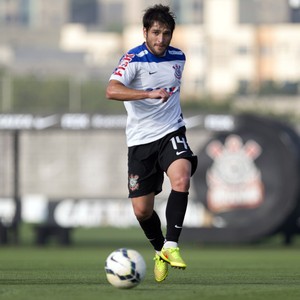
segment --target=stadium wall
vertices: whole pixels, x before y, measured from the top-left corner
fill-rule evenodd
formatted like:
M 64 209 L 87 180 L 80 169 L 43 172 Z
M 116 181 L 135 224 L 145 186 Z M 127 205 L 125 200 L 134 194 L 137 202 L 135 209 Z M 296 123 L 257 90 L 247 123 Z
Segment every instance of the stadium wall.
M 28 115 L 0 115 L 0 207 L 0 225 L 14 228 L 21 221 L 33 224 L 41 228 L 39 240 L 44 240 L 45 230 L 49 233 L 49 228 L 65 228 L 111 226 L 123 227 L 138 226 L 127 196 L 127 149 L 124 130 L 126 118 L 122 116 L 109 116 L 78 114 L 67 114 L 61 116 L 55 115 L 43 117 Z M 191 182 L 190 199 L 185 220 L 185 230 L 192 239 L 211 242 L 222 241 L 230 242 L 255 241 L 263 236 L 269 235 L 279 231 L 284 231 L 287 240 L 296 232 L 300 232 L 300 194 L 299 190 L 300 168 L 300 140 L 296 131 L 289 125 L 273 119 L 251 115 L 199 115 L 186 118 L 188 130 L 187 135 L 190 146 L 199 159 L 199 166 Z M 163 192 L 157 196 L 156 211 L 164 217 L 166 200 L 170 190 L 169 182 L 166 178 Z

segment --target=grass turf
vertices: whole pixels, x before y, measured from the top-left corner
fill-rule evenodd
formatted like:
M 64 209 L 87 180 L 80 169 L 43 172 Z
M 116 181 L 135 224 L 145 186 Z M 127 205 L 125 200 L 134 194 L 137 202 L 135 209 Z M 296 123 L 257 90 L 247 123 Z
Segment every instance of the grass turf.
M 141 233 L 138 229 L 108 229 L 76 230 L 73 235 L 74 246 L 66 247 L 57 246 L 55 242 L 45 247 L 33 246 L 30 241 L 23 241 L 20 246 L 0 246 L 0 299 L 6 300 L 69 299 L 75 300 L 80 299 L 92 300 L 97 299 L 110 299 L 151 300 L 159 298 L 164 300 L 173 299 L 252 299 L 275 300 L 300 299 L 300 247 L 297 243 L 289 247 L 285 247 L 279 243 L 266 243 L 254 245 L 234 246 L 216 246 L 198 245 L 185 243 L 181 245 L 182 253 L 188 265 L 186 271 L 171 269 L 166 281 L 159 284 L 154 281 L 152 272 L 153 264 L 153 252 Z M 148 266 L 146 278 L 138 287 L 130 290 L 120 290 L 113 287 L 107 282 L 104 271 L 104 262 L 109 253 L 118 247 L 129 247 L 138 250 L 144 257 Z

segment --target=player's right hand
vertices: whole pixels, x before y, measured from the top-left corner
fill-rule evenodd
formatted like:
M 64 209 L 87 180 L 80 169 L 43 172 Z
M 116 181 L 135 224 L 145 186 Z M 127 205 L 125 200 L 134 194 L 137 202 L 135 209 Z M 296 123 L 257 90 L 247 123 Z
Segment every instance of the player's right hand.
M 154 90 L 150 92 L 149 97 L 152 99 L 161 99 L 162 102 L 166 102 L 169 99 L 170 95 L 166 90 L 162 88 L 163 89 Z

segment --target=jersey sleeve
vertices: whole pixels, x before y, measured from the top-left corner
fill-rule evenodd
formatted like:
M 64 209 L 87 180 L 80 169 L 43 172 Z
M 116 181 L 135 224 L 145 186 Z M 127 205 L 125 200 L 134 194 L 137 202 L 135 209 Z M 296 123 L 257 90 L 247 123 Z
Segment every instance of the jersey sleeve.
M 125 86 L 129 86 L 136 75 L 136 63 L 133 63 L 133 61 L 135 54 L 126 53 L 122 58 L 121 58 L 118 66 L 113 73 L 110 78 L 110 80 L 115 80 L 119 81 L 125 85 Z

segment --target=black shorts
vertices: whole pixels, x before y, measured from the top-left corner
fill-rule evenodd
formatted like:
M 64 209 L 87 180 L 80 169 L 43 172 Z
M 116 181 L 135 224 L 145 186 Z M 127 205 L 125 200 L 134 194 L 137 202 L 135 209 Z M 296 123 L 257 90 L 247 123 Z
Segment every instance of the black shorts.
M 129 198 L 139 197 L 153 192 L 157 194 L 161 192 L 165 173 L 172 162 L 178 159 L 183 158 L 190 160 L 192 164 L 192 176 L 197 169 L 197 156 L 194 155 L 187 142 L 185 134 L 186 128 L 181 126 L 181 128 L 156 141 L 146 144 L 134 146 L 128 148 L 128 182 Z

